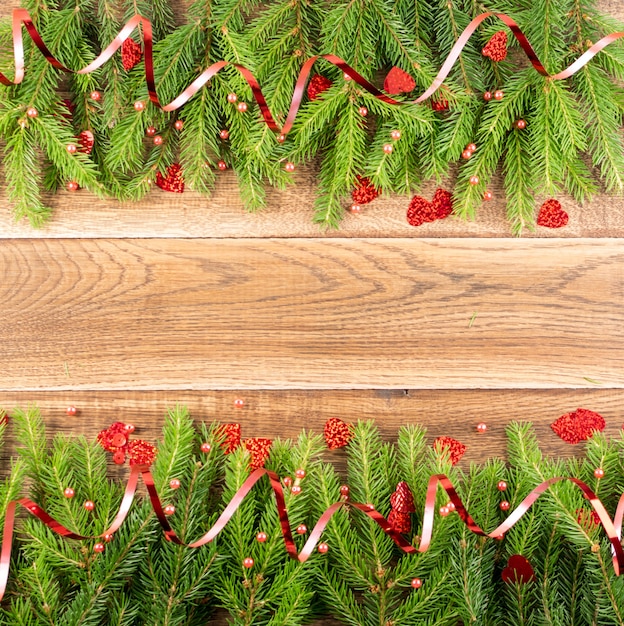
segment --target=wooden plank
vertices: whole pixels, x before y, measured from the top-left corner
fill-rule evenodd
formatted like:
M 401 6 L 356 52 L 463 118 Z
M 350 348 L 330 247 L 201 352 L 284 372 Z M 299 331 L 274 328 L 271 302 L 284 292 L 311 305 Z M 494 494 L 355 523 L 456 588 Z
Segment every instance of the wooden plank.
M 0 336 L 4 337 L 0 390 L 80 389 L 443 388 L 479 388 L 624 387 L 622 276 L 624 257 L 621 240 L 266 240 L 9 240 L 0 248 L 1 285 Z
M 157 237 L 212 238 L 237 237 L 253 238 L 280 237 L 396 237 L 409 238 L 432 237 L 509 237 L 511 233 L 506 217 L 505 195 L 499 178 L 492 187 L 496 200 L 483 204 L 474 222 L 451 217 L 414 228 L 406 222 L 406 213 L 410 198 L 398 196 L 381 197 L 365 207 L 361 215 L 353 215 L 346 210 L 349 198 L 345 198 L 345 216 L 338 231 L 323 230 L 313 222 L 316 171 L 311 165 L 296 173 L 295 183 L 285 191 L 268 190 L 268 208 L 254 213 L 246 211 L 240 199 L 234 173 L 230 171 L 223 173 L 211 198 L 188 191 L 181 195 L 154 190 L 140 202 L 123 204 L 112 200 L 100 200 L 83 190 L 74 194 L 64 191 L 46 197 L 46 203 L 54 209 L 53 219 L 42 229 L 33 229 L 25 220 L 15 223 L 7 197 L 0 191 L 0 238 L 74 238 L 78 237 L 131 238 Z M 571 220 L 565 228 L 555 230 L 539 226 L 534 233 L 525 232 L 523 236 L 533 238 L 624 237 L 624 198 L 598 195 L 583 208 L 564 195 L 560 199 Z M 431 182 L 424 185 L 420 192 L 424 197 L 431 198 L 437 186 Z M 453 189 L 453 181 L 447 181 L 444 186 Z
M 306 391 L 294 390 L 186 391 L 0 392 L 0 406 L 9 412 L 15 407 L 39 406 L 50 433 L 82 434 L 91 438 L 114 421 L 133 422 L 138 437 L 152 441 L 159 439 L 167 410 L 178 404 L 189 408 L 191 416 L 198 421 L 237 422 L 241 424 L 243 437 L 295 438 L 303 428 L 320 433 L 327 418 L 337 417 L 352 423 L 359 419 L 376 421 L 385 439 L 394 440 L 401 425 L 418 424 L 426 427 L 431 440 L 442 435 L 452 436 L 467 444 L 466 463 L 505 456 L 505 427 L 512 421 L 529 421 L 533 423 L 544 452 L 563 457 L 582 452 L 582 447 L 565 444 L 550 430 L 550 424 L 561 415 L 581 407 L 599 412 L 607 422 L 606 434 L 617 436 L 624 414 L 624 390 L 396 390 L 324 390 Z M 478 434 L 475 425 L 483 421 L 489 426 L 486 434 Z M 68 417 L 65 411 L 70 404 L 78 409 L 78 416 Z M 339 464 L 344 455 L 339 451 L 327 456 Z M 245 405 L 240 409 L 233 407 L 236 398 L 244 399 Z M 14 446 L 10 428 L 8 433 L 9 451 Z

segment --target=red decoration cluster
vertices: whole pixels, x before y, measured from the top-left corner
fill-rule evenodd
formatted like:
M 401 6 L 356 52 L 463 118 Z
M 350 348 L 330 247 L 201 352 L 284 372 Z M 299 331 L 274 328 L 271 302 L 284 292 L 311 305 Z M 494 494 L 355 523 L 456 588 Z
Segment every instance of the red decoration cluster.
M 122 43 L 121 52 L 122 65 L 126 71 L 129 71 L 137 65 L 142 60 L 142 51 L 140 45 L 135 42 L 133 38 L 128 38 Z
M 80 133 L 78 137 L 79 151 L 88 155 L 91 154 L 94 144 L 94 136 L 92 132 L 88 130 L 85 130 Z
M 331 80 L 326 77 L 319 74 L 315 74 L 311 79 L 308 85 L 307 92 L 308 96 L 310 100 L 314 100 L 321 94 L 330 88 L 333 84 Z
M 438 219 L 444 219 L 453 212 L 453 201 L 452 194 L 448 191 L 440 188 L 435 191 L 433 200 L 430 202 L 421 196 L 414 196 L 411 201 L 407 211 L 407 220 L 410 225 L 415 226 L 419 226 L 426 222 L 432 222 Z
M 392 525 L 393 529 L 403 534 L 407 534 L 411 532 L 411 513 L 415 513 L 415 507 L 413 495 L 408 485 L 405 481 L 401 481 L 397 485 L 395 492 L 390 496 L 391 511 L 388 518 L 388 522 Z
M 241 426 L 237 423 L 227 423 L 221 425 L 216 431 L 217 438 L 223 439 L 221 446 L 225 454 L 229 454 L 235 451 L 241 444 Z
M 394 95 L 404 93 L 408 93 L 414 90 L 416 86 L 415 80 L 406 72 L 400 68 L 395 66 L 388 73 L 384 81 L 384 89 L 387 94 Z
M 113 461 L 118 464 L 124 464 L 127 454 L 130 459 L 130 465 L 142 465 L 149 466 L 154 462 L 157 452 L 157 448 L 148 442 L 139 439 L 131 441 L 129 439 L 130 432 L 127 429 L 125 424 L 121 422 L 115 422 L 107 429 L 101 431 L 97 436 L 97 440 L 104 450 L 113 453 Z
M 355 205 L 362 205 L 370 203 L 378 197 L 381 192 L 372 184 L 368 178 L 357 175 L 357 185 L 352 192 L 352 199 Z
M 181 165 L 177 163 L 174 163 L 167 168 L 167 174 L 164 178 L 160 172 L 157 173 L 156 178 L 156 185 L 165 191 L 176 193 L 183 193 L 184 189 L 184 180 Z
M 560 228 L 565 226 L 568 224 L 569 216 L 562 208 L 561 203 L 555 199 L 548 199 L 541 207 L 538 215 L 537 222 L 538 225 L 550 228 Z
M 255 470 L 264 467 L 265 461 L 268 459 L 273 440 L 265 438 L 251 438 L 244 441 L 244 447 L 249 451 L 251 456 L 250 465 L 250 470 Z
M 431 106 L 434 111 L 439 112 L 445 111 L 449 109 L 449 103 L 447 100 L 441 99 L 439 100 L 432 100 L 431 102 Z
M 452 465 L 457 464 L 466 451 L 466 445 L 455 439 L 447 436 L 443 436 L 435 439 L 433 443 L 434 450 L 438 451 L 443 455 L 447 455 Z
M 507 56 L 508 50 L 507 46 L 508 42 L 507 31 L 502 30 L 495 33 L 490 39 L 482 51 L 483 56 L 490 58 L 492 61 L 497 62 L 503 61 Z
M 326 422 L 324 428 L 324 438 L 329 449 L 337 449 L 346 446 L 353 437 L 352 426 L 338 418 L 329 418 Z
M 594 432 L 604 430 L 606 424 L 604 418 L 598 413 L 582 408 L 580 408 L 573 412 L 565 414 L 560 417 L 551 424 L 551 429 L 564 441 L 571 444 L 576 444 L 591 437 Z

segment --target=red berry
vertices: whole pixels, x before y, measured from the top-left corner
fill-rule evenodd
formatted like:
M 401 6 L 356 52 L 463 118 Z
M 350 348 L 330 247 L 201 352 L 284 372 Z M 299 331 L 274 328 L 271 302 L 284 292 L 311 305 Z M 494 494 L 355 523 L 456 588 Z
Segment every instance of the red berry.
M 297 485 L 293 485 L 291 488 L 291 492 L 293 495 L 297 495 L 301 493 L 302 491 L 302 490 L 301 486 Z
M 477 148 L 476 144 L 472 143 L 471 143 L 466 146 L 467 151 L 468 150 L 469 150 L 474 153 L 475 152 Z
M 515 125 L 519 130 L 523 130 L 526 128 L 527 124 L 525 120 L 521 119 L 516 121 Z
M 146 129 L 146 135 L 150 137 L 153 137 L 155 134 L 156 136 L 156 128 L 153 126 L 148 126 Z
M 224 129 L 220 131 L 219 135 L 222 140 L 227 140 L 229 137 L 229 131 L 226 129 Z
M 93 501 L 88 500 L 84 502 L 83 507 L 88 511 L 93 511 L 95 505 Z
M 351 81 L 352 79 L 352 77 L 346 72 L 344 72 L 343 75 L 343 79 L 346 81 Z
M 510 506 L 510 504 L 509 502 L 505 500 L 500 502 L 499 506 L 501 510 L 505 511 L 509 510 Z
M 448 502 L 446 506 L 452 512 L 454 512 L 456 509 L 456 507 L 454 503 L 452 502 Z
M 507 481 L 500 480 L 497 485 L 497 489 L 500 491 L 504 491 L 506 490 L 508 486 L 506 482 Z
M 293 481 L 291 477 L 290 476 L 286 476 L 285 478 L 284 476 L 283 482 L 286 487 L 288 487 L 292 486 Z
M 230 103 L 235 103 L 237 100 L 237 95 L 234 93 L 229 93 L 227 97 L 227 101 Z
M 352 204 L 350 208 L 350 212 L 356 214 L 357 214 L 361 213 L 362 209 L 360 205 L 356 204 Z
M 284 143 L 286 139 L 286 135 L 282 133 L 278 135 L 277 134 L 276 141 L 281 144 Z
M 263 543 L 267 541 L 267 534 L 264 532 L 258 532 L 256 536 L 257 541 L 261 543 Z
M 493 197 L 493 193 L 491 191 L 487 190 L 486 190 L 484 194 L 484 201 L 491 201 Z
M 217 163 L 218 168 L 220 171 L 224 171 L 227 169 L 227 165 L 225 161 L 221 160 Z
M 168 516 L 173 515 L 175 512 L 175 507 L 172 505 L 166 505 L 163 509 L 164 514 Z
M 101 95 L 99 91 L 95 90 L 90 93 L 90 98 L 95 101 L 99 101 L 101 99 Z
M 400 139 L 401 137 L 401 131 L 399 130 L 395 130 L 391 131 L 391 138 L 396 141 Z
M 94 544 L 93 548 L 94 552 L 98 553 L 102 553 L 104 551 L 105 547 L 103 543 L 97 542 L 99 543 Z
M 132 433 L 135 431 L 135 427 L 133 424 L 129 423 L 128 423 L 126 425 L 125 423 L 124 430 L 128 433 Z
M 241 408 L 243 407 L 245 403 L 243 399 L 235 399 L 234 402 L 234 406 L 237 408 Z
M 301 469 L 297 469 L 295 472 L 295 477 L 299 479 L 303 479 L 306 475 L 306 474 L 305 470 Z
M 66 414 L 69 416 L 73 416 L 77 415 L 77 410 L 75 406 L 68 406 L 66 410 Z
M 66 186 L 67 190 L 71 192 L 76 192 L 79 188 L 79 184 L 75 181 L 69 181 Z
M 343 497 L 348 497 L 350 492 L 350 490 L 348 486 L 346 485 L 342 485 L 340 488 L 340 495 Z
M 485 101 L 489 101 L 491 100 L 493 96 L 491 92 L 487 91 L 483 94 L 483 97 Z
M 421 587 L 422 585 L 422 580 L 419 578 L 413 578 L 411 582 L 411 586 L 415 589 L 417 589 Z
M 144 110 L 145 108 L 145 103 L 142 101 L 136 101 L 134 104 L 134 109 L 139 112 Z
M 105 542 L 111 542 L 114 536 L 112 533 L 106 533 L 103 538 Z
M 179 489 L 181 486 L 181 481 L 178 479 L 172 479 L 169 484 L 170 488 L 170 489 L 175 490 Z
M 179 131 L 182 130 L 184 123 L 182 120 L 176 120 L 174 124 L 174 128 Z
M 211 450 L 211 444 L 207 442 L 205 442 L 201 444 L 200 449 L 202 453 L 208 454 Z
M 448 507 L 446 506 L 441 506 L 439 509 L 439 514 L 443 517 L 445 517 L 449 515 L 450 513 L 450 511 Z
M 295 166 L 294 163 L 291 162 L 287 162 L 284 167 L 284 169 L 288 172 L 292 172 L 295 170 Z
M 473 153 L 470 150 L 466 149 L 462 152 L 462 158 L 466 159 L 467 160 L 471 158 Z
M 248 109 L 248 105 L 244 102 L 239 102 L 237 106 L 238 111 L 241 112 L 246 112 Z
M 478 424 L 477 423 L 476 429 L 478 433 L 485 433 L 487 430 L 487 424 L 482 422 Z
M 29 107 L 26 112 L 26 114 L 30 119 L 35 118 L 38 116 L 38 112 L 36 108 L 34 107 Z
M 163 140 L 162 136 L 158 135 L 156 135 L 153 139 L 153 141 L 154 145 L 158 146 L 162 145 L 164 140 Z
M 474 186 L 479 184 L 480 180 L 478 176 L 471 176 L 469 180 L 469 183 Z
M 384 153 L 389 154 L 390 154 L 393 152 L 393 148 L 392 144 L 384 144 L 383 149 Z
M 594 476 L 599 479 L 603 478 L 605 474 L 604 470 L 602 468 L 598 468 L 594 470 Z
M 327 553 L 329 549 L 329 547 L 327 543 L 320 543 L 318 546 L 318 551 L 323 554 Z
M 305 534 L 308 530 L 306 525 L 304 524 L 302 524 L 297 527 L 296 532 L 298 534 Z
M 368 114 L 368 110 L 365 106 L 361 106 L 358 110 L 359 114 L 363 117 L 366 117 Z
M 71 143 L 69 144 L 67 144 L 66 149 L 69 154 L 75 154 L 77 151 L 77 147 L 75 144 Z
M 253 567 L 254 566 L 254 562 L 253 558 L 249 557 L 248 557 L 243 560 L 243 566 L 248 569 Z
M 498 101 L 502 100 L 504 96 L 504 92 L 501 90 L 496 90 L 494 93 L 494 99 Z
M 64 496 L 69 499 L 74 497 L 75 493 L 74 489 L 70 487 L 66 487 L 64 491 Z

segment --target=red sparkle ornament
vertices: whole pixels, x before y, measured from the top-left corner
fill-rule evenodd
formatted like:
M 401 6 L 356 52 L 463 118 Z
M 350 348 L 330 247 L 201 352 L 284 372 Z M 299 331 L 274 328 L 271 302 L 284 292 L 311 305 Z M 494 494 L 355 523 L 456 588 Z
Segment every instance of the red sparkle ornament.
M 369 178 L 356 175 L 356 186 L 351 194 L 354 205 L 364 205 L 369 203 L 376 199 L 380 194 L 376 187 L 370 182 Z
M 215 433 L 218 439 L 222 440 L 221 446 L 225 454 L 231 453 L 239 447 L 241 443 L 241 426 L 237 423 L 227 423 L 219 426 Z
M 318 552 L 324 554 L 328 552 L 329 548 L 328 544 L 326 543 L 320 543 L 318 546 Z
M 122 44 L 121 49 L 121 54 L 122 64 L 125 70 L 129 71 L 137 65 L 142 60 L 142 51 L 140 45 L 131 38 L 127 38 Z
M 433 443 L 433 448 L 441 455 L 446 457 L 447 456 L 453 466 L 457 464 L 466 451 L 466 445 L 455 439 L 447 436 L 443 436 L 435 439 Z
M 38 112 L 36 108 L 34 107 L 29 107 L 26 112 L 26 114 L 29 118 L 33 119 L 37 117 L 38 116 Z
M 560 228 L 565 226 L 568 224 L 569 216 L 563 209 L 560 202 L 555 199 L 548 199 L 541 207 L 538 214 L 537 221 L 537 225 L 552 228 Z
M 136 111 L 139 112 L 143 111 L 145 108 L 145 103 L 142 101 L 136 101 L 133 106 Z
M 416 195 L 411 199 L 407 212 L 407 220 L 409 224 L 415 227 L 419 226 L 427 222 L 434 222 L 437 218 L 437 212 L 432 203 L 421 196 Z
M 502 511 L 506 511 L 509 510 L 510 506 L 510 503 L 507 501 L 505 500 L 500 502 L 499 506 Z
M 254 559 L 250 557 L 248 557 L 243 560 L 243 566 L 248 569 L 253 567 L 254 565 Z
M 586 532 L 590 532 L 599 526 L 601 523 L 599 515 L 593 510 L 588 510 L 584 508 L 576 509 L 577 518 L 577 522 Z
M 202 443 L 200 447 L 200 451 L 205 454 L 206 454 L 210 453 L 211 449 L 212 448 L 210 443 L 205 442 L 203 443 Z
M 442 188 L 438 188 L 435 193 L 431 203 L 436 219 L 444 219 L 450 215 L 453 211 L 453 198 L 452 193 Z
M 255 470 L 264 467 L 265 462 L 268 458 L 273 441 L 271 439 L 263 438 L 250 438 L 252 439 L 247 439 L 243 442 L 244 446 L 251 455 L 250 462 L 250 469 Z
M 388 517 L 388 521 L 392 528 L 397 532 L 403 534 L 409 534 L 411 531 L 411 513 L 403 513 L 395 510 L 391 510 Z
M 243 102 L 239 102 L 237 105 L 237 110 L 242 113 L 247 111 L 248 110 L 248 106 L 247 103 Z
M 169 485 L 170 489 L 175 490 L 179 489 L 181 486 L 181 481 L 178 479 L 171 479 Z
M 95 90 L 90 93 L 90 98 L 94 101 L 100 101 L 101 97 L 101 93 L 99 91 Z
M 150 443 L 140 439 L 138 439 L 130 442 L 127 447 L 127 451 L 130 458 L 130 466 L 136 465 L 149 466 L 154 462 L 157 452 L 156 447 Z
M 93 551 L 97 553 L 102 553 L 105 549 L 105 547 L 103 543 L 97 542 L 99 543 L 95 543 L 93 547 Z
M 366 117 L 368 115 L 368 111 L 367 107 L 363 106 L 360 106 L 358 110 L 358 112 L 362 117 Z
M 394 95 L 404 93 L 408 93 L 414 90 L 416 86 L 415 80 L 405 71 L 400 68 L 395 66 L 388 73 L 384 81 L 384 89 L 387 94 Z
M 227 170 L 227 166 L 228 167 L 225 161 L 221 160 L 217 163 L 217 166 L 220 171 L 224 171 Z
M 308 530 L 306 525 L 304 524 L 302 524 L 297 527 L 296 532 L 298 534 L 303 534 L 307 533 Z
M 603 469 L 601 468 L 596 468 L 594 471 L 594 476 L 598 479 L 600 479 L 604 477 L 605 473 Z
M 448 100 L 443 99 L 431 100 L 431 107 L 433 111 L 440 112 L 447 111 L 449 108 L 449 104 Z
M 69 181 L 66 185 L 66 189 L 70 192 L 74 192 L 78 190 L 79 186 L 77 182 L 75 181 Z
M 222 140 L 227 140 L 229 137 L 229 131 L 226 129 L 224 129 L 220 131 L 219 135 Z
M 477 423 L 476 429 L 478 433 L 482 434 L 486 432 L 487 430 L 487 424 L 482 422 L 478 424 Z
M 508 564 L 503 570 L 501 574 L 502 580 L 508 584 L 527 584 L 531 582 L 535 579 L 535 574 L 530 562 L 523 555 L 513 555 L 508 559 Z
M 183 193 L 185 184 L 181 165 L 177 163 L 169 165 L 166 171 L 166 176 L 163 176 L 159 171 L 156 176 L 156 185 L 165 191 L 175 193 Z
M 580 408 L 573 412 L 565 414 L 556 420 L 551 425 L 551 429 L 564 441 L 568 443 L 575 444 L 588 439 L 596 432 L 600 432 L 604 430 L 606 423 L 603 417 L 599 414 L 587 409 Z
M 88 511 L 93 511 L 95 506 L 95 505 L 93 501 L 88 500 L 84 502 L 83 507 Z
M 497 489 L 500 491 L 504 491 L 506 490 L 508 486 L 506 481 L 500 480 L 497 485 Z
M 174 128 L 179 131 L 181 131 L 183 127 L 184 123 L 183 120 L 176 120 L 174 124 Z
M 319 74 L 315 74 L 311 79 L 308 85 L 307 92 L 309 100 L 314 100 L 318 98 L 321 94 L 329 89 L 333 84 L 331 80 Z
M 75 154 L 77 151 L 77 147 L 75 144 L 71 143 L 69 143 L 68 145 L 67 143 L 66 149 L 69 154 Z
M 164 514 L 168 516 L 170 516 L 174 514 L 175 512 L 175 507 L 172 505 L 166 505 L 163 509 Z
M 412 588 L 417 589 L 421 587 L 422 585 L 422 580 L 419 578 L 413 578 L 410 583 L 412 587 Z
M 305 478 L 306 474 L 305 470 L 301 469 L 297 469 L 295 472 L 295 476 L 296 478 L 301 480 L 301 479 Z
M 263 543 L 266 542 L 268 537 L 266 533 L 264 532 L 258 532 L 256 535 L 256 539 L 259 543 Z
M 489 58 L 495 62 L 502 62 L 507 56 L 508 50 L 507 46 L 508 40 L 507 31 L 501 30 L 494 34 L 482 50 L 482 55 Z
M 89 130 L 84 130 L 78 135 L 79 152 L 89 155 L 92 151 L 94 146 L 94 134 Z
M 71 417 L 76 416 L 78 412 L 76 407 L 74 406 L 68 406 L 66 410 L 66 414 Z
M 66 498 L 70 499 L 74 497 L 75 493 L 74 489 L 70 487 L 66 487 L 68 488 L 65 488 L 63 493 Z
M 327 446 L 330 450 L 340 448 L 345 446 L 349 443 L 353 436 L 352 425 L 345 422 L 337 418 L 329 418 L 324 425 L 324 436 Z

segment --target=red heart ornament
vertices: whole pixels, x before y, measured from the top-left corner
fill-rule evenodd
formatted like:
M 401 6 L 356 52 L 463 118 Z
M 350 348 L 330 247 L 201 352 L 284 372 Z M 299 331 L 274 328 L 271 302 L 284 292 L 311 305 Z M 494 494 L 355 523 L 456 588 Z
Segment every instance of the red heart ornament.
M 432 222 L 438 219 L 438 211 L 432 202 L 430 202 L 421 196 L 414 196 L 411 201 L 407 211 L 407 220 L 410 225 L 415 226 L 419 226 L 426 222 Z
M 396 95 L 394 94 L 407 93 L 413 91 L 416 85 L 415 80 L 406 72 L 400 68 L 395 66 L 390 71 L 387 75 L 384 81 L 384 89 L 386 93 Z
M 530 562 L 523 555 L 513 555 L 508 559 L 508 564 L 503 570 L 501 576 L 504 582 L 510 584 L 520 583 L 521 584 L 526 584 L 532 582 L 535 578 L 535 572 Z
M 560 202 L 555 199 L 549 199 L 544 203 L 540 209 L 537 220 L 538 225 L 550 228 L 559 228 L 567 225 L 569 217 L 567 213 L 563 210 Z

